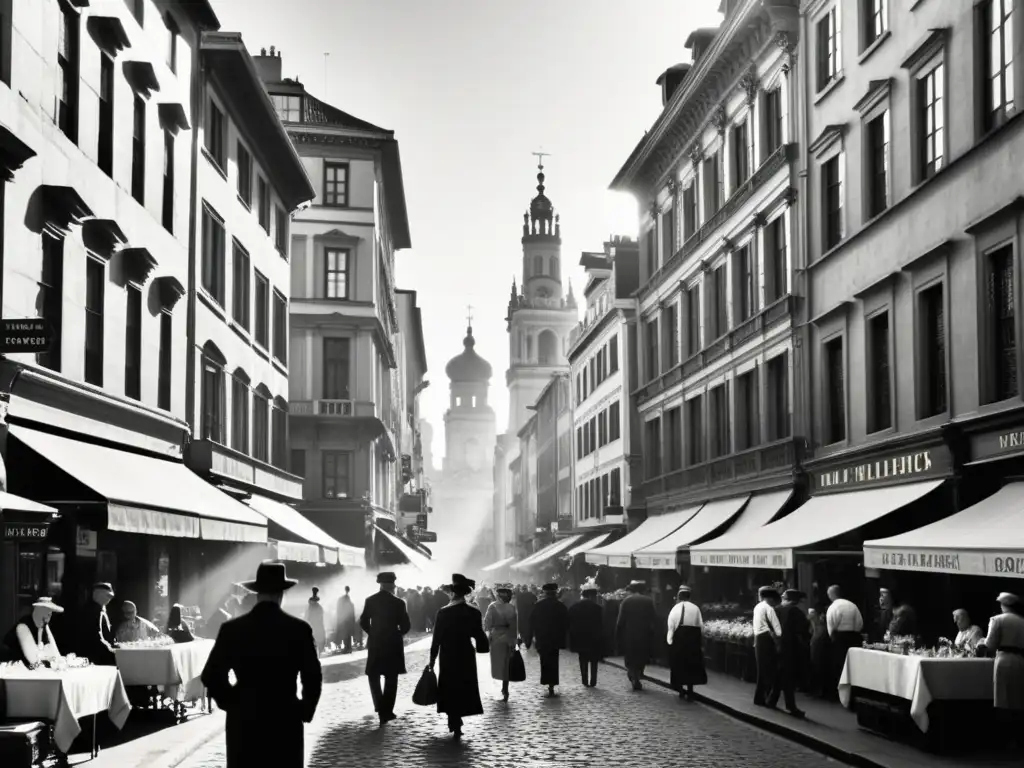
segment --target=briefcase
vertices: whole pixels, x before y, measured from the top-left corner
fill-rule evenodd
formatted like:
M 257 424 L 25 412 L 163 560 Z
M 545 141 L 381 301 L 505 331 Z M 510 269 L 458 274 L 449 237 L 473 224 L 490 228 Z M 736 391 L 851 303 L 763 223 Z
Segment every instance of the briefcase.
M 0 764 L 6 768 L 30 768 L 34 766 L 41 765 L 50 752 L 50 728 L 46 723 L 38 721 L 27 721 L 18 723 L 6 723 L 0 726 Z

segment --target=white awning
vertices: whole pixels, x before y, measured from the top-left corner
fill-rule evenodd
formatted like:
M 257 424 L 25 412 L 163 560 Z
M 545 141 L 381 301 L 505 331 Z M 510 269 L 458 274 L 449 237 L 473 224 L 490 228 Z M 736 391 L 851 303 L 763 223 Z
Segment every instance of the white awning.
M 719 529 L 737 515 L 749 499 L 749 494 L 739 497 L 709 502 L 687 523 L 660 541 L 634 552 L 634 556 L 637 568 L 675 570 L 677 551 L 705 538 Z
M 586 553 L 586 561 L 593 564 L 627 568 L 631 567 L 633 553 L 663 539 L 688 522 L 700 510 L 702 505 L 697 505 L 686 509 L 650 517 L 631 532 L 617 541 Z
M 57 512 L 58 509 L 18 496 L 0 490 L 0 512 L 5 511 L 19 511 L 37 513 L 51 515 Z
M 510 557 L 505 558 L 480 569 L 483 572 L 488 572 L 495 571 L 512 563 L 516 559 L 515 555 Z
M 109 530 L 163 536 L 259 543 L 267 542 L 266 519 L 208 483 L 179 462 L 160 459 L 87 443 L 13 425 L 8 432 L 37 453 L 107 500 Z
M 426 576 L 443 578 L 439 568 L 430 558 L 404 541 L 399 537 L 378 526 L 375 526 L 378 532 L 386 537 L 389 542 L 404 556 L 410 564 Z
M 310 556 L 307 547 L 298 548 L 290 547 L 284 551 L 291 554 L 300 555 L 303 559 L 282 556 L 279 545 L 279 559 L 301 562 L 318 562 L 322 559 L 327 564 L 339 564 L 349 566 L 365 566 L 365 557 L 361 549 L 338 542 L 293 507 L 283 503 L 260 495 L 255 494 L 245 503 L 274 524 L 296 536 L 300 540 L 323 549 L 322 556 L 319 552 L 313 560 L 305 559 Z
M 320 546 L 306 542 L 272 541 L 272 545 L 276 551 L 276 559 L 290 562 L 313 563 L 319 563 L 321 560 L 321 555 Z
M 516 564 L 512 566 L 512 570 L 524 570 L 542 565 L 546 562 L 578 543 L 582 539 L 582 535 L 575 535 L 557 541 L 545 547 Z
M 691 547 L 691 563 L 697 565 L 775 569 L 792 569 L 794 550 L 831 540 L 881 518 L 919 499 L 939 486 L 943 480 L 933 481 L 815 496 L 785 517 L 762 527 L 731 531 L 713 540 Z
M 585 541 L 577 545 L 568 551 L 563 557 L 570 560 L 576 556 L 590 551 L 600 546 L 612 535 L 611 532 L 606 532 Z
M 931 524 L 893 537 L 864 542 L 865 568 L 1024 578 L 1024 482 L 1011 482 L 988 498 L 951 516 Z

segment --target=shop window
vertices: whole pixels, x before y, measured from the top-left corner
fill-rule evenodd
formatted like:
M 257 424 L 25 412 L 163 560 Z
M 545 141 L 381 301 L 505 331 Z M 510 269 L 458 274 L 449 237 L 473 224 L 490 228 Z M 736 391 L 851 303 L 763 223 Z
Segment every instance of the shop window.
M 830 444 L 846 440 L 845 379 L 845 365 L 843 340 L 840 336 L 824 344 L 825 404 L 827 417 L 825 427 L 826 441 Z

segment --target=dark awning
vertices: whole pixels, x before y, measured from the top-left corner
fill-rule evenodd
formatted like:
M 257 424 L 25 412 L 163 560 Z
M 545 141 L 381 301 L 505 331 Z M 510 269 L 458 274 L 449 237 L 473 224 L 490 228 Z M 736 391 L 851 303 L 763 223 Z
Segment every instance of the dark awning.
M 186 291 L 181 282 L 175 277 L 171 275 L 159 276 L 154 281 L 156 285 L 162 309 L 168 311 L 172 311 L 177 303 L 184 295 Z
M 115 16 L 91 15 L 86 22 L 87 29 L 99 48 L 114 58 L 122 50 L 131 47 L 130 40 L 120 19 Z
M 147 61 L 126 61 L 123 66 L 125 77 L 134 90 L 147 97 L 151 92 L 160 91 L 160 86 L 153 65 Z

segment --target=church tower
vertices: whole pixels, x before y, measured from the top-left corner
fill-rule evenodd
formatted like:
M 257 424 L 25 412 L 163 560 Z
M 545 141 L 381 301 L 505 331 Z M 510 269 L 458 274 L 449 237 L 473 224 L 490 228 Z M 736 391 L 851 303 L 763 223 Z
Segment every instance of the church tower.
M 570 332 L 578 322 L 577 304 L 570 285 L 564 290 L 562 278 L 560 223 L 552 203 L 545 193 L 543 153 L 539 153 L 537 193 L 524 216 L 522 240 L 523 253 L 521 287 L 520 292 L 514 279 L 506 318 L 510 345 L 510 366 L 506 374 L 506 381 L 509 391 L 509 407 L 508 434 L 515 435 L 528 419 L 529 410 L 553 375 L 568 371 L 567 351 Z
M 463 345 L 463 352 L 450 360 L 444 370 L 450 381 L 450 403 L 444 417 L 446 449 L 443 470 L 446 477 L 485 472 L 488 485 L 492 482 L 492 470 L 496 433 L 496 421 L 493 409 L 488 402 L 489 381 L 492 375 L 492 366 L 474 350 L 475 340 L 470 319 Z

